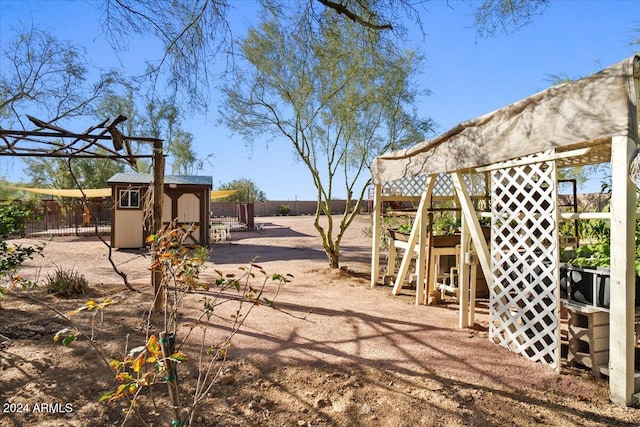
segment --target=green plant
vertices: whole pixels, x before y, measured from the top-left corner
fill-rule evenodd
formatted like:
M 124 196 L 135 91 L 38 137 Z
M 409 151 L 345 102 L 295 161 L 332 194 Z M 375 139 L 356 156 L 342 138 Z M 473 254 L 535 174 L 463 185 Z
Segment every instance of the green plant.
M 36 212 L 35 205 L 35 201 L 28 201 L 24 202 L 16 201 L 0 203 L 0 237 L 5 238 L 9 235 L 19 233 L 24 227 L 24 221 L 38 221 L 39 217 Z
M 57 266 L 53 273 L 47 275 L 45 281 L 46 291 L 60 296 L 67 297 L 82 295 L 88 290 L 88 283 L 86 279 L 83 275 L 71 268 L 69 269 L 64 269 L 58 266 Z
M 609 267 L 610 263 L 610 246 L 606 243 L 595 243 L 581 246 L 575 249 L 574 257 L 568 261 L 571 264 L 584 267 Z
M 442 212 L 436 217 L 434 217 L 433 224 L 433 231 L 434 235 L 447 235 L 454 234 L 461 224 L 460 218 L 455 215 L 451 212 Z
M 279 216 L 280 215 L 289 215 L 290 213 L 290 206 L 288 205 L 280 205 L 278 209 Z
M 18 285 L 25 287 L 34 285 L 33 283 L 16 274 L 19 268 L 26 260 L 33 259 L 36 255 L 42 255 L 45 245 L 44 243 L 32 246 L 17 244 L 10 244 L 5 240 L 8 235 L 20 232 L 24 227 L 24 221 L 37 219 L 33 202 L 19 203 L 11 202 L 13 203 L 0 203 L 0 240 L 0 273 L 0 279 L 8 280 L 9 284 L 8 288 L 0 286 L 0 297 L 8 289 L 11 289 Z
M 380 247 L 385 250 L 388 249 L 388 231 L 392 229 L 397 230 L 402 233 L 410 233 L 413 222 L 412 218 L 405 216 L 385 216 L 387 215 L 381 217 Z M 372 236 L 372 227 L 367 225 L 362 231 L 365 236 L 370 237 Z
M 410 234 L 413 226 L 413 223 L 411 222 L 406 222 L 408 223 L 401 224 L 397 229 L 398 232 L 401 233 L 406 234 Z

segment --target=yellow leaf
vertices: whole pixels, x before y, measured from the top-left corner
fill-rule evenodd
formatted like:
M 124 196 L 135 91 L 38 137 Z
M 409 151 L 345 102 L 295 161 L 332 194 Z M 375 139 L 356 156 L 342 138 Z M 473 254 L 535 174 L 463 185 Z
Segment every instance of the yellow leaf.
M 147 348 L 152 355 L 157 357 L 161 352 L 161 348 L 156 336 L 152 335 L 149 339 L 147 344 Z
M 122 397 L 123 394 L 122 394 L 127 387 L 127 384 L 121 384 L 116 391 L 112 398 L 112 400 L 118 399 L 118 398 Z
M 183 362 L 187 360 L 187 356 L 185 353 L 179 352 L 177 352 L 173 354 L 168 358 L 170 359 L 177 362 Z
M 123 382 L 132 380 L 132 379 L 131 375 L 125 372 L 118 374 L 116 377 L 117 380 Z
M 120 370 L 118 369 L 122 366 L 122 362 L 121 362 L 117 360 L 111 360 L 109 363 L 110 367 L 115 371 Z
M 140 371 L 144 364 L 145 360 L 144 356 L 146 352 L 142 352 L 134 361 L 132 365 L 132 370 L 137 373 L 140 372 Z

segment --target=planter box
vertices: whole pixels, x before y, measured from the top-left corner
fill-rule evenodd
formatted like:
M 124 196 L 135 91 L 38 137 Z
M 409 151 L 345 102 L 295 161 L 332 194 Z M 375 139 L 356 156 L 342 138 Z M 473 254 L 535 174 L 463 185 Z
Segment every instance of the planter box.
M 411 235 L 399 232 L 397 229 L 388 229 L 389 236 L 390 236 L 392 240 L 395 240 L 408 242 L 409 236 Z
M 569 302 L 598 308 L 609 309 L 610 305 L 610 270 L 607 268 L 589 268 L 574 266 L 570 264 L 560 264 L 560 289 L 561 297 Z M 636 284 L 635 306 L 640 307 L 640 277 L 636 276 L 635 286 Z
M 454 234 L 450 235 L 433 235 L 433 247 L 454 247 L 460 243 L 461 234 Z M 394 240 L 403 241 L 407 242 L 409 238 L 410 233 L 402 233 L 395 229 L 388 229 L 389 236 Z M 490 227 L 482 227 L 482 231 L 485 238 L 488 241 L 490 234 Z

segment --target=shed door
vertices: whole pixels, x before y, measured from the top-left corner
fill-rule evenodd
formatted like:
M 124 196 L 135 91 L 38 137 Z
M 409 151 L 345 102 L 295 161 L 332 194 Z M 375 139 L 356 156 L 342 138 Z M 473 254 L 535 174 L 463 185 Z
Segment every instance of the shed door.
M 187 243 L 198 244 L 201 242 L 201 231 L 202 225 L 200 219 L 201 208 L 200 204 L 200 200 L 194 193 L 184 193 L 179 196 L 177 203 L 177 215 L 175 216 L 178 220 L 178 223 L 187 225 L 195 224 L 200 225 L 193 233 Z
M 490 339 L 515 352 L 548 365 L 556 370 L 560 369 L 559 287 L 557 231 L 557 181 L 554 161 L 543 161 L 536 163 L 496 170 L 491 173 L 492 203 L 491 257 L 492 261 L 493 287 L 490 291 Z

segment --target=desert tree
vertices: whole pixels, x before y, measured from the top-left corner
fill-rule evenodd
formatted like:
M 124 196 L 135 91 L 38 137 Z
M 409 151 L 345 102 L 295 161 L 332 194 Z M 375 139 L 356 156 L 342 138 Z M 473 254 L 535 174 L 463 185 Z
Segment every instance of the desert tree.
M 31 179 L 30 184 L 36 187 L 55 188 L 77 188 L 78 183 L 83 188 L 103 188 L 107 187 L 107 180 L 116 173 L 125 172 L 126 168 L 124 163 L 116 162 L 111 159 L 72 159 L 50 158 L 32 158 L 25 161 L 26 165 L 25 172 Z
M 235 201 L 252 203 L 257 202 L 263 202 L 267 200 L 266 194 L 261 190 L 253 180 L 245 178 L 240 178 L 218 186 L 220 190 L 238 190 L 235 194 L 229 196 L 224 199 L 225 201 L 236 202 Z
M 421 58 L 411 51 L 399 51 L 383 38 L 369 32 L 357 24 L 339 20 L 334 16 L 335 23 L 318 28 L 308 21 L 303 26 L 295 19 L 296 11 L 265 11 L 265 17 L 259 28 L 252 28 L 240 45 L 246 64 L 223 89 L 224 105 L 220 113 L 227 125 L 250 143 L 257 138 L 269 137 L 289 142 L 299 160 L 306 166 L 316 190 L 317 206 L 314 224 L 322 239 L 322 244 L 332 267 L 339 267 L 340 243 L 344 233 L 357 214 L 370 178 L 368 167 L 375 156 L 385 151 L 400 148 L 423 139 L 425 130 L 430 129 L 430 121 L 420 121 L 412 107 L 418 92 L 414 80 Z M 346 195 L 345 213 L 336 222 L 330 208 L 340 182 Z
M 117 78 L 116 72 L 110 71 L 103 72 L 92 68 L 86 60 L 86 54 L 83 49 L 69 42 L 59 40 L 44 29 L 23 26 L 16 29 L 13 38 L 3 45 L 0 67 L 0 117 L 3 129 L 18 126 L 22 128 L 33 127 L 31 123 L 25 121 L 27 113 L 35 114 L 42 120 L 52 123 L 75 117 L 89 115 L 95 111 L 96 106 Z
M 203 169 L 204 161 L 195 150 L 193 146 L 193 135 L 189 132 L 179 129 L 172 134 L 172 142 L 168 150 L 172 160 L 171 163 L 171 170 L 173 174 L 182 175 L 194 175 L 198 170 Z

